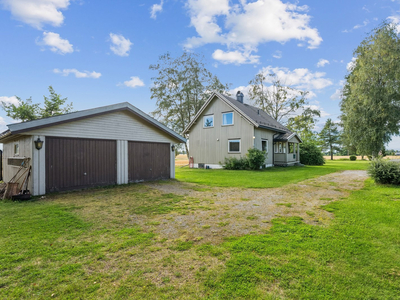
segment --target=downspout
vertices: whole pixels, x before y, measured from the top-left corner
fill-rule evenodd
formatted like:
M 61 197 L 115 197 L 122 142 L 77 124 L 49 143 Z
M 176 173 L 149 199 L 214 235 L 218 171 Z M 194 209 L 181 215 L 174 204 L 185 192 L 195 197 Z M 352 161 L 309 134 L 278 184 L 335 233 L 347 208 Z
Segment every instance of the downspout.
M 275 163 L 274 155 L 275 157 L 275 140 L 274 142 L 275 138 L 275 135 L 279 135 L 281 133 L 276 133 L 278 134 L 274 134 L 273 136 L 273 140 L 272 143 L 273 141 L 272 145 L 273 143 L 272 155 L 273 153 L 272 157 L 273 155 L 272 159 L 273 157 L 272 162 L 273 166 L 275 166 L 274 161 Z

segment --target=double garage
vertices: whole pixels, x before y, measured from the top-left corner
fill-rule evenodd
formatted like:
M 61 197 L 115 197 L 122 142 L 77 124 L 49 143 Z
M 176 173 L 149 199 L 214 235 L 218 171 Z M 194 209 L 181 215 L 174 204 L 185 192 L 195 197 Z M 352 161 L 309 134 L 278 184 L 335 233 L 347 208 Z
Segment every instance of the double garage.
M 53 192 L 97 186 L 101 186 L 117 184 L 117 142 L 112 140 L 46 137 L 46 192 Z M 159 143 L 128 141 L 128 183 L 153 180 L 168 179 L 171 177 L 170 170 L 170 145 L 166 143 Z
M 24 161 L 28 162 L 24 167 L 32 166 L 32 178 L 29 188 L 34 195 L 92 187 L 173 178 L 175 177 L 174 150 L 175 144 L 185 142 L 184 138 L 128 103 L 123 103 L 24 123 L 11 124 L 8 131 L 4 132 L 0 137 L 4 150 L 3 155 L 4 177 L 6 182 L 12 178 L 20 168 L 15 162 Z M 42 146 L 39 150 L 37 141 L 42 141 Z

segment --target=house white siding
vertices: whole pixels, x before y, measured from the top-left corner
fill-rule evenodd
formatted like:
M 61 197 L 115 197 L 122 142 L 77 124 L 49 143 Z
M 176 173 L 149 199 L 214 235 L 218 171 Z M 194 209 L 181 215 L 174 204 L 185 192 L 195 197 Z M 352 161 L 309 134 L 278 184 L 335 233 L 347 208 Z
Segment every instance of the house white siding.
M 268 149 L 267 154 L 266 165 L 272 165 L 273 163 L 273 150 L 274 152 L 273 145 L 273 136 L 277 133 L 270 130 L 258 128 L 253 129 L 255 132 L 254 147 L 260 150 L 262 150 L 262 141 L 267 139 L 268 143 Z
M 195 164 L 202 163 L 213 165 L 217 165 L 224 162 L 225 157 L 238 157 L 245 156 L 248 149 L 254 147 L 254 126 L 232 109 L 232 108 L 216 97 L 213 99 L 205 110 L 199 117 L 196 122 L 191 128 L 189 134 L 189 150 L 190 156 L 193 156 Z M 240 153 L 228 153 L 228 141 L 231 139 L 240 139 Z M 234 112 L 233 120 L 233 125 L 223 126 L 222 123 L 222 113 L 226 112 Z M 203 116 L 214 114 L 214 126 L 210 128 L 203 128 Z

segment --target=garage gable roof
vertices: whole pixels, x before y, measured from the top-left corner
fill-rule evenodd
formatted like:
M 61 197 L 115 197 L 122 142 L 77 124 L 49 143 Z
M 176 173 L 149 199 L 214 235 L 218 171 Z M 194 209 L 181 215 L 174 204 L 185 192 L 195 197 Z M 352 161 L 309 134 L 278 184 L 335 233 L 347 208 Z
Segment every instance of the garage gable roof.
M 10 129 L 0 134 L 0 140 L 12 134 L 17 134 L 22 133 L 36 129 L 56 125 L 62 123 L 70 122 L 75 120 L 87 118 L 102 114 L 125 110 L 130 112 L 159 129 L 163 131 L 184 144 L 186 139 L 174 131 L 145 113 L 128 102 L 121 103 L 85 110 L 70 113 L 31 121 L 11 124 L 6 126 Z

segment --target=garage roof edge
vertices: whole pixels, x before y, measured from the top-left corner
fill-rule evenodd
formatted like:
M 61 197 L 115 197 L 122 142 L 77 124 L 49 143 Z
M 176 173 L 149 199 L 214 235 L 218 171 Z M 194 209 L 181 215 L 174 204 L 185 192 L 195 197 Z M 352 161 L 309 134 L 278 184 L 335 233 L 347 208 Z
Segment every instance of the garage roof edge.
M 20 133 L 33 130 L 33 129 L 51 126 L 56 125 L 62 123 L 84 118 L 90 117 L 101 114 L 104 114 L 120 110 L 127 110 L 131 112 L 165 132 L 179 141 L 185 143 L 186 139 L 174 131 L 150 116 L 131 104 L 127 102 L 120 103 L 96 108 L 79 111 L 61 115 L 46 118 L 25 122 L 11 124 L 7 125 L 11 134 Z M 0 142 L 3 136 L 0 136 Z

